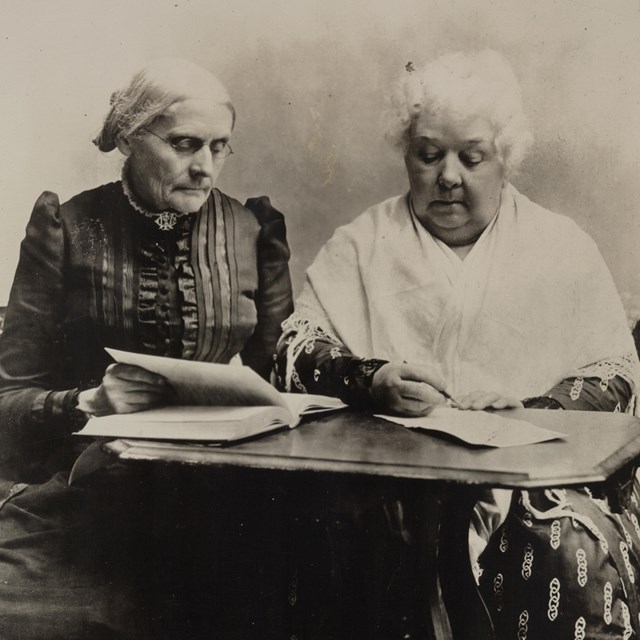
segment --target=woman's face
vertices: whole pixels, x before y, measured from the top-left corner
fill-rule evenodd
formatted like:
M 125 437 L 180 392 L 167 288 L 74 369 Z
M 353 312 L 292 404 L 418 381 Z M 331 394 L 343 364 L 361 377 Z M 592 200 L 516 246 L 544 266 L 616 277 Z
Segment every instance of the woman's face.
M 232 130 L 232 113 L 226 105 L 216 104 L 203 100 L 190 99 L 176 103 L 163 115 L 146 128 L 119 142 L 118 147 L 128 158 L 128 177 L 133 191 L 143 204 L 153 211 L 172 210 L 183 214 L 199 210 L 206 200 L 215 184 L 224 162 L 219 152 L 230 139 Z
M 416 214 L 422 224 L 430 233 L 450 246 L 464 246 L 474 242 L 496 214 L 505 180 L 504 168 L 495 147 L 493 130 L 488 120 L 482 117 L 461 118 L 445 114 L 434 116 L 421 114 L 414 123 L 409 147 L 405 155 L 405 161 L 410 183 L 412 200 Z

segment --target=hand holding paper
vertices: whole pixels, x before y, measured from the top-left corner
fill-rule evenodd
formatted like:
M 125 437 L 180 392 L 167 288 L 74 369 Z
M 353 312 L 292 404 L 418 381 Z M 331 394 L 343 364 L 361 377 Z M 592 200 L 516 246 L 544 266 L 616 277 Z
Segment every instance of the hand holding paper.
M 223 443 L 247 438 L 285 426 L 296 427 L 302 416 L 344 408 L 345 404 L 337 398 L 316 395 L 280 393 L 249 367 L 168 358 L 106 349 L 119 364 L 113 366 L 132 368 L 169 383 L 175 393 L 176 405 L 135 412 L 124 412 L 92 418 L 78 435 L 199 441 Z

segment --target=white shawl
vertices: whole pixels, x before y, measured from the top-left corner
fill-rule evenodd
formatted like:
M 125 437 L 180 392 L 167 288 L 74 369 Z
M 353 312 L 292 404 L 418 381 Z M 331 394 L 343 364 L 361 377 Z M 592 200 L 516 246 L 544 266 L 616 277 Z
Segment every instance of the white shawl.
M 509 186 L 503 190 L 500 210 L 464 260 L 427 232 L 410 212 L 407 195 L 394 197 L 370 208 L 351 223 L 338 229 L 307 271 L 307 282 L 288 327 L 299 332 L 289 351 L 291 361 L 320 328 L 333 334 L 357 356 L 418 363 L 439 363 L 450 393 L 460 395 L 481 389 L 521 398 L 543 394 L 565 377 L 593 375 L 606 382 L 618 373 L 630 382 L 635 393 L 639 364 L 616 287 L 594 242 L 571 219 L 545 210 Z

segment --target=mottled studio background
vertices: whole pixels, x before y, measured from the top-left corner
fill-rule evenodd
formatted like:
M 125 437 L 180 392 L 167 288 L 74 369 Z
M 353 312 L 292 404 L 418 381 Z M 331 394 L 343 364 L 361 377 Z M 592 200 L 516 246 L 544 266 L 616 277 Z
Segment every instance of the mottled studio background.
M 514 184 L 541 205 L 573 216 L 597 241 L 621 292 L 631 294 L 640 310 L 640 0 L 393 0 L 144 0 L 0 0 L 0 306 L 6 303 L 21 239 L 33 203 L 42 190 L 54 190 L 65 200 L 77 192 L 118 178 L 120 162 L 115 153 L 103 156 L 90 142 L 107 108 L 110 92 L 124 83 L 132 70 L 150 59 L 170 55 L 186 56 L 214 71 L 228 87 L 239 114 L 233 147 L 236 154 L 228 160 L 218 185 L 236 198 L 265 194 L 287 215 L 295 288 L 299 292 L 304 270 L 334 227 L 355 217 L 367 206 L 406 189 L 401 160 L 382 140 L 380 122 L 386 90 L 409 62 L 418 63 L 446 50 L 492 47 L 505 53 L 520 79 L 537 138 L 535 149 Z

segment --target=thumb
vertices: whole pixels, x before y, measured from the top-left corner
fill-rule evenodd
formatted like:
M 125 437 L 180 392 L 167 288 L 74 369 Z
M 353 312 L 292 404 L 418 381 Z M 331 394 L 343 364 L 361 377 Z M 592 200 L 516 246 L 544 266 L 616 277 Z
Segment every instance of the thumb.
M 426 383 L 439 390 L 444 390 L 447 384 L 445 379 L 438 364 L 420 364 L 406 363 L 402 365 L 399 373 L 403 379 L 413 381 Z

